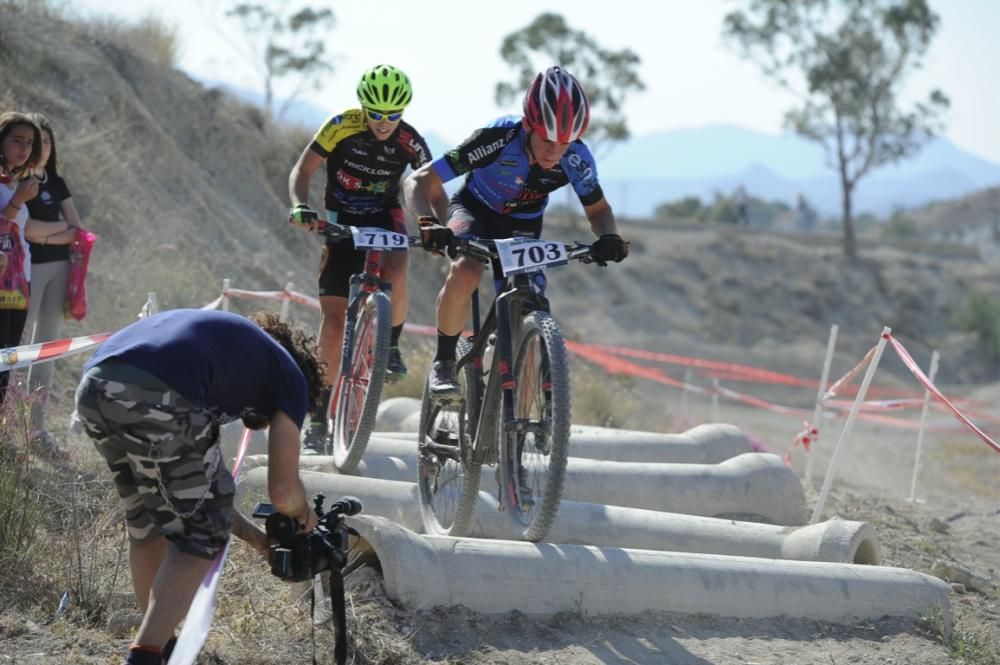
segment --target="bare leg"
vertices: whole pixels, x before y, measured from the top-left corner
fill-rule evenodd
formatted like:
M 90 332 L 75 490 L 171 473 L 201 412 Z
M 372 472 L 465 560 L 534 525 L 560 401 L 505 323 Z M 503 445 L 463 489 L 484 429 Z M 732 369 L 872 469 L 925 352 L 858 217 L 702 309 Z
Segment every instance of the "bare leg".
M 347 298 L 336 296 L 320 296 L 321 310 L 321 320 L 318 344 L 321 358 L 327 363 L 326 381 L 328 385 L 335 385 L 337 376 L 340 368 L 347 302 Z
M 437 328 L 446 335 L 456 335 L 461 332 L 468 318 L 470 298 L 473 292 L 478 288 L 483 271 L 483 266 L 476 260 L 463 257 L 451 263 L 448 276 L 444 285 L 438 296 L 437 303 Z
M 167 540 L 161 536 L 155 539 L 140 543 L 130 542 L 129 549 L 130 570 L 132 575 L 134 591 L 141 610 L 145 613 L 148 608 L 150 592 L 156 575 L 167 555 Z
M 388 252 L 383 263 L 383 276 L 385 280 L 392 284 L 391 304 L 392 308 L 392 326 L 396 326 L 405 322 L 408 310 L 408 293 L 407 276 L 408 254 L 403 252 Z
M 172 637 L 177 626 L 187 613 L 191 602 L 201 582 L 214 561 L 181 552 L 174 544 L 168 542 L 166 557 L 155 576 L 149 596 L 148 607 L 135 638 L 135 644 L 162 646 Z

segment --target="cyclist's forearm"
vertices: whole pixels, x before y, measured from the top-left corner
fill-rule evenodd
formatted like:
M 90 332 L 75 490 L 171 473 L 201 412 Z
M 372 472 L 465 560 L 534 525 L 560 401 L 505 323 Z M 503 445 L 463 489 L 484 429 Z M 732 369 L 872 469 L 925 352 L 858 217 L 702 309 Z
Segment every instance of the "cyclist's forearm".
M 292 207 L 302 204 L 308 204 L 309 184 L 309 179 L 296 167 L 292 172 L 289 179 L 289 194 Z
M 447 219 L 448 203 L 448 198 L 440 179 L 434 171 L 427 167 L 422 167 L 407 177 L 403 184 L 404 199 L 409 210 L 415 217 L 426 216 L 434 216 L 443 222 Z
M 595 235 L 599 237 L 608 234 L 619 234 L 612 207 L 604 200 L 602 201 L 586 208 L 585 211 L 592 230 Z
M 289 194 L 292 207 L 302 204 L 308 204 L 308 199 L 311 179 L 326 159 L 307 146 L 303 151 L 290 173 L 288 182 Z

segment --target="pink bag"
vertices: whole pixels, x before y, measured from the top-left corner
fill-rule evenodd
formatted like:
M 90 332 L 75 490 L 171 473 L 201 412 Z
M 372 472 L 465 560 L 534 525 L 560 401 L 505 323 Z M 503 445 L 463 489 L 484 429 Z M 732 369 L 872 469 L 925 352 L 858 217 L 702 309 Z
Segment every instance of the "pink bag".
M 93 232 L 77 227 L 74 240 L 69 246 L 69 265 L 66 295 L 64 305 L 64 314 L 66 319 L 72 318 L 78 321 L 83 319 L 87 313 L 86 290 L 86 279 L 91 249 L 97 237 Z
M 20 231 L 18 225 L 13 220 L 0 216 L 0 310 L 23 310 L 28 309 L 29 285 L 24 273 L 25 254 L 20 239 Z

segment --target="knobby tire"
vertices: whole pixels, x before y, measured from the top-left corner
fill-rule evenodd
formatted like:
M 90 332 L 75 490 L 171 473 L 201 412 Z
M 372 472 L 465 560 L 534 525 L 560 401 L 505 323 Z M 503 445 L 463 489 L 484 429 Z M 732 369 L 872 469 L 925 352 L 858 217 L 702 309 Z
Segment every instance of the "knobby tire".
M 346 365 L 343 361 L 337 388 L 331 398 L 336 400 L 331 438 L 334 465 L 341 472 L 353 471 L 363 456 L 375 424 L 387 367 L 391 334 L 391 302 L 386 292 L 376 291 L 369 295 L 361 307 L 351 333 L 352 337 L 344 350 L 345 359 L 351 357 L 350 374 L 345 374 Z
M 442 401 L 432 398 L 429 391 L 429 378 L 424 383 L 418 439 L 418 485 L 420 497 L 420 510 L 425 532 L 432 535 L 464 536 L 468 532 L 478 495 L 481 465 L 473 459 L 473 434 L 469 430 L 469 409 L 478 406 L 478 391 L 480 387 L 478 371 L 470 362 L 463 369 L 459 377 L 462 400 Z M 458 460 L 437 455 L 425 447 L 430 442 L 456 444 Z M 460 338 L 456 353 L 460 359 L 471 349 L 471 343 L 466 338 Z
M 544 538 L 556 518 L 562 493 L 569 450 L 570 422 L 570 389 L 568 363 L 563 335 L 557 322 L 547 312 L 535 311 L 524 316 L 513 350 L 514 398 L 514 418 L 530 423 L 531 431 L 508 434 L 504 417 L 500 415 L 494 428 L 499 438 L 502 489 L 501 495 L 510 517 L 526 541 L 538 541 Z

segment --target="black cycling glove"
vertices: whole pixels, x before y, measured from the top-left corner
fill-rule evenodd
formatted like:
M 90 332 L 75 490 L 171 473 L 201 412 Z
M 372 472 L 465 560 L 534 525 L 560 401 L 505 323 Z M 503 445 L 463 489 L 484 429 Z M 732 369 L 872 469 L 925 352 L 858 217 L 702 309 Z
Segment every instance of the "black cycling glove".
M 451 247 L 454 240 L 454 233 L 450 228 L 440 225 L 436 218 L 429 216 L 421 216 L 418 220 L 421 238 L 421 244 L 424 249 L 429 251 L 440 252 Z
M 605 267 L 609 261 L 620 262 L 628 256 L 628 244 L 618 234 L 604 234 L 597 239 L 591 246 L 591 255 L 596 263 L 600 266 Z

